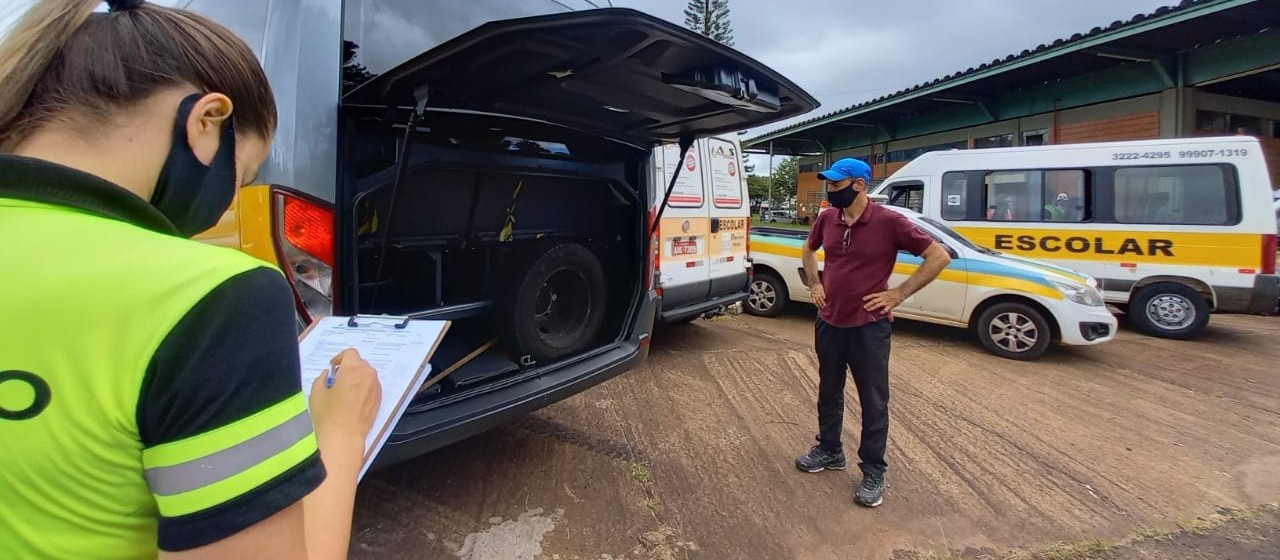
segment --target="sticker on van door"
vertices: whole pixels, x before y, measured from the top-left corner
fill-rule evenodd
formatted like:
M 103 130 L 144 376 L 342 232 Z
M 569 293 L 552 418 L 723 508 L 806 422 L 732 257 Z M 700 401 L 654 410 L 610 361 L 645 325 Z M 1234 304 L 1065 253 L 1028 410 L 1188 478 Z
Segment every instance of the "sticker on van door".
M 737 166 L 739 155 L 732 142 L 711 138 L 712 146 L 710 150 L 713 193 L 713 201 L 716 206 L 722 208 L 738 208 L 742 207 L 741 180 L 738 174 Z
M 682 162 L 680 158 L 680 149 L 678 145 L 668 144 L 663 146 L 662 153 L 665 172 L 665 178 L 662 187 L 665 189 L 676 169 L 682 165 L 679 176 L 668 200 L 668 206 L 679 208 L 695 208 L 700 207 L 704 204 L 702 179 L 698 169 L 698 163 L 694 148 L 690 149 Z

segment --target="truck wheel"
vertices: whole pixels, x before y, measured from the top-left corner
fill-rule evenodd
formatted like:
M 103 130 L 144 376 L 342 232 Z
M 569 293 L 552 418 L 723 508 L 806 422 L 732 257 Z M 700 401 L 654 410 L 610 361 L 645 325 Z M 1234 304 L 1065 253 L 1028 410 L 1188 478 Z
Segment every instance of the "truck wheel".
M 1040 311 L 1029 305 L 1016 302 L 1006 302 L 996 304 L 988 308 L 980 315 L 976 328 L 980 341 L 990 353 L 1003 358 L 1028 361 L 1038 359 L 1046 352 L 1052 341 L 1052 333 L 1048 321 Z
M 1129 318 L 1138 329 L 1148 335 L 1163 338 L 1182 340 L 1190 339 L 1200 333 L 1209 322 L 1210 308 L 1208 302 L 1204 296 L 1189 286 L 1171 282 L 1160 282 L 1142 288 L 1131 298 Z
M 789 301 L 789 297 L 786 285 L 777 275 L 769 271 L 759 271 L 754 274 L 745 308 L 746 312 L 752 315 L 767 317 L 775 317 L 781 314 Z
M 518 267 L 511 271 L 514 282 L 505 292 L 501 309 L 500 324 L 513 350 L 538 362 L 549 362 L 587 349 L 595 340 L 604 320 L 607 305 L 606 280 L 602 266 L 594 254 L 582 245 L 564 242 L 528 256 L 527 267 Z

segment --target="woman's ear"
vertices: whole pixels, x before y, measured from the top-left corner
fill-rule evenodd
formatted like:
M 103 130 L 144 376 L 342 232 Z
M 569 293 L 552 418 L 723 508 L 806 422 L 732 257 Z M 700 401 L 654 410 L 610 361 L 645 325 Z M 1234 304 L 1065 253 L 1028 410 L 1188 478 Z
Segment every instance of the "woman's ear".
M 187 140 L 196 158 L 206 165 L 211 165 L 220 144 L 222 127 L 226 124 L 227 119 L 231 116 L 234 108 L 231 99 L 222 93 L 210 93 L 203 96 L 195 103 L 187 120 Z

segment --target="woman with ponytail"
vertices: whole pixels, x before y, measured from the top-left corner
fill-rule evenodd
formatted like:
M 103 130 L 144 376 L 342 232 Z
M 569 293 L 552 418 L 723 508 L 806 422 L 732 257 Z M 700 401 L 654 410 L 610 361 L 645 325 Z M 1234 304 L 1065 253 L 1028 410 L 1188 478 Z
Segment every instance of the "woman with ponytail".
M 265 159 L 276 127 L 276 107 L 267 79 L 251 50 L 229 30 L 197 14 L 131 0 L 113 0 L 102 13 L 99 0 L 37 0 L 0 45 L 0 319 L 0 558 L 345 558 L 363 443 L 381 398 L 375 371 L 351 349 L 334 359 L 337 383 L 315 385 L 308 403 L 301 387 L 292 293 L 279 271 L 242 253 L 187 239 L 213 226 Z

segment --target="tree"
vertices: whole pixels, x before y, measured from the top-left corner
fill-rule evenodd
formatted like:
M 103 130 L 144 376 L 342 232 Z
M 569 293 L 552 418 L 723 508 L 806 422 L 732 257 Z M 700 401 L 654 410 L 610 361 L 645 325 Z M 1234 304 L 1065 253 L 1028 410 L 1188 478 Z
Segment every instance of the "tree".
M 784 201 L 789 200 L 797 195 L 798 165 L 798 159 L 794 157 L 788 157 L 776 166 L 772 173 L 773 196 L 775 200 L 780 200 Z
M 723 44 L 727 46 L 733 46 L 733 32 L 730 17 L 728 0 L 689 0 L 688 5 L 684 11 L 686 19 L 685 23 L 688 28 Z
M 764 201 L 768 198 L 769 190 L 769 181 L 767 177 L 753 174 L 747 176 L 748 192 L 749 197 L 753 202 L 753 206 L 758 206 L 760 202 Z

